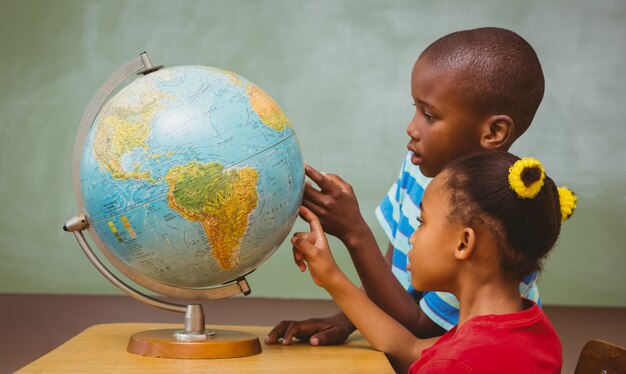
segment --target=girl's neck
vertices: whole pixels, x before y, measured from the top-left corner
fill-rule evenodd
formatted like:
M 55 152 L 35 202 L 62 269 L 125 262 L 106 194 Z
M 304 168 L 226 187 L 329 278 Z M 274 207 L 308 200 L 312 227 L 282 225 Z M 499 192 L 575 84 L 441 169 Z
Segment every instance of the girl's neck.
M 464 287 L 459 293 L 458 297 L 460 305 L 458 326 L 477 316 L 492 314 L 498 315 L 519 312 L 524 309 L 523 302 L 519 290 L 519 281 L 496 280 L 486 283 Z

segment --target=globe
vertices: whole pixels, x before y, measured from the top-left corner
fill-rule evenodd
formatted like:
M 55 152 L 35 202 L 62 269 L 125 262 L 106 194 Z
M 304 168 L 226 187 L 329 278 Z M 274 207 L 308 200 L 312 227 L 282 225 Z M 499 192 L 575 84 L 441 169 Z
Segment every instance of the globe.
M 165 68 L 136 79 L 111 97 L 100 109 L 87 135 L 80 160 L 80 185 L 86 216 L 98 239 L 119 261 L 144 276 L 169 286 L 191 288 L 209 287 L 234 280 L 252 271 L 273 254 L 289 233 L 297 216 L 303 192 L 304 170 L 300 149 L 293 127 L 276 102 L 259 87 L 233 72 L 204 66 L 190 65 Z

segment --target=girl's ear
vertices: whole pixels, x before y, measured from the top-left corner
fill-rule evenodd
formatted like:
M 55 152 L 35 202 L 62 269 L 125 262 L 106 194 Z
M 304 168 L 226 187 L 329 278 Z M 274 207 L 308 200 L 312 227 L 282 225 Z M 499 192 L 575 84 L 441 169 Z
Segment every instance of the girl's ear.
M 476 237 L 475 236 L 475 231 L 469 227 L 465 227 L 460 234 L 458 243 L 456 248 L 454 252 L 455 259 L 460 260 L 466 260 L 470 258 L 473 253 L 475 246 Z
M 514 138 L 514 122 L 510 116 L 506 115 L 492 115 L 484 123 L 484 129 L 480 140 L 482 149 L 508 149 Z

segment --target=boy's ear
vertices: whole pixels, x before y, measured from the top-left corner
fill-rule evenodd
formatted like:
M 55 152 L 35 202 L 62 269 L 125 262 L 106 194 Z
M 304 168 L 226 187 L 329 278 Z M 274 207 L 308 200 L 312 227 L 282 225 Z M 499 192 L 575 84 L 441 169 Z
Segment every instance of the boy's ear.
M 455 259 L 460 260 L 466 260 L 470 258 L 475 248 L 475 243 L 476 239 L 475 232 L 472 228 L 466 226 L 460 234 L 457 246 L 454 252 Z
M 508 149 L 512 142 L 514 137 L 514 121 L 507 115 L 491 115 L 485 122 L 484 130 L 481 137 L 481 146 L 485 149 Z

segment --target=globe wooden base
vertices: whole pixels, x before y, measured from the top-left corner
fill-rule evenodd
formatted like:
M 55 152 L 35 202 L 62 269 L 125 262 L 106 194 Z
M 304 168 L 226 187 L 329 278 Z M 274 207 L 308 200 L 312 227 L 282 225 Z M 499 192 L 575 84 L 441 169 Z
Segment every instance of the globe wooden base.
M 211 330 L 216 333 L 206 340 L 186 342 L 177 340 L 173 333 L 181 329 L 161 329 L 144 331 L 133 334 L 130 339 L 127 348 L 127 352 L 145 356 L 167 358 L 190 359 L 225 358 L 244 357 L 259 354 L 262 350 L 258 337 L 252 334 L 229 330 Z

